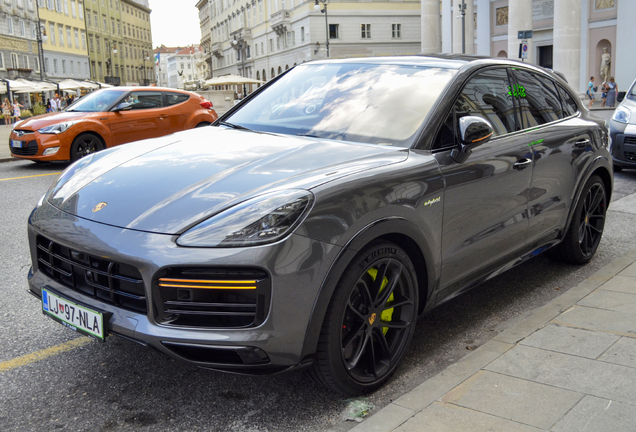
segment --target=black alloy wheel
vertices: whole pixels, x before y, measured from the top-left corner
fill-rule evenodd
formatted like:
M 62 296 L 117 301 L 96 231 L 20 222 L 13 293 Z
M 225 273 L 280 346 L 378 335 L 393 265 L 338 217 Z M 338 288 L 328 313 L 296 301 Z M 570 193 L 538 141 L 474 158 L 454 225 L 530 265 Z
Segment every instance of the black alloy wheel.
M 334 293 L 324 322 L 315 363 L 310 375 L 321 383 L 342 394 L 352 396 L 367 393 L 376 389 L 387 381 L 395 371 L 404 354 L 413 334 L 417 317 L 418 303 L 417 278 L 412 262 L 404 251 L 395 244 L 383 241 L 370 244 L 356 257 L 345 272 Z
M 103 145 L 100 139 L 96 136 L 92 134 L 88 133 L 83 133 L 76 137 L 71 147 L 70 152 L 70 157 L 73 162 L 79 159 L 92 153 L 94 153 L 103 149 Z
M 607 209 L 607 197 L 604 184 L 600 177 L 592 176 L 586 183 L 572 218 L 569 228 L 562 242 L 553 248 L 552 255 L 560 260 L 574 264 L 584 264 L 590 261 L 595 253 L 602 237 Z

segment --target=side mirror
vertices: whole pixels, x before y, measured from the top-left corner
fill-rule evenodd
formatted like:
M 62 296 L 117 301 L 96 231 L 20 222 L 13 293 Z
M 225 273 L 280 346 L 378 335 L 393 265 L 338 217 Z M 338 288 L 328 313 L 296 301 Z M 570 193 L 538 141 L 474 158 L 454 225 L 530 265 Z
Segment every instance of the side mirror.
M 115 112 L 123 111 L 132 109 L 132 107 L 130 103 L 126 102 L 122 102 L 113 109 L 112 111 Z
M 619 91 L 617 96 L 617 100 L 618 102 L 622 102 L 624 99 L 626 95 L 626 92 L 624 91 Z
M 458 163 L 464 163 L 471 153 L 473 149 L 489 141 L 493 133 L 493 127 L 489 122 L 479 117 L 473 116 L 463 116 L 459 120 L 460 143 L 458 147 L 452 150 L 450 156 Z

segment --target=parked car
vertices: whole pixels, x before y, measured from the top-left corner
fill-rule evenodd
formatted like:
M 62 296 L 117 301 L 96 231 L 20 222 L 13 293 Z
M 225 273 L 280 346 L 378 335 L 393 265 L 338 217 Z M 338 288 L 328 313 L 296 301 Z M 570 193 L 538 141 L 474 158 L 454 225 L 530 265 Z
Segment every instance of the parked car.
M 39 202 L 29 218 L 29 240 L 32 257 L 29 285 L 46 315 L 81 333 L 103 341 L 109 333 L 136 341 L 177 359 L 206 368 L 248 374 L 264 374 L 299 369 L 336 392 L 354 396 L 375 390 L 392 377 L 410 342 L 419 315 L 549 248 L 553 257 L 582 265 L 592 259 L 600 242 L 613 185 L 608 133 L 603 121 L 591 116 L 564 81 L 538 67 L 508 60 L 450 56 L 433 57 L 415 56 L 314 61 L 299 65 L 264 86 L 219 119 L 214 125 L 89 155 L 69 167 Z
M 624 98 L 615 110 L 613 115 L 609 123 L 609 128 L 612 145 L 611 146 L 612 161 L 616 172 L 626 168 L 636 168 L 636 81 L 634 81 L 629 89 L 626 93 Z
M 100 150 L 122 144 L 143 139 L 157 137 L 200 126 L 208 125 L 215 121 L 218 117 L 210 102 L 195 93 L 172 89 L 153 87 L 114 87 L 95 91 L 81 98 L 61 112 L 45 114 L 25 120 L 17 124 L 11 134 L 9 143 L 12 155 L 18 158 L 29 159 L 37 162 L 75 160 Z

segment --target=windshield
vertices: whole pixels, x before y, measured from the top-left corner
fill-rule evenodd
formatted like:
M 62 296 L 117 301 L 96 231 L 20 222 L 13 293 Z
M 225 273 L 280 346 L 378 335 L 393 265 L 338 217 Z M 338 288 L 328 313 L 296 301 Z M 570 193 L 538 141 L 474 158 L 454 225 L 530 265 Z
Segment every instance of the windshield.
M 446 85 L 455 74 L 456 70 L 415 66 L 366 64 L 335 64 L 304 64 L 295 68 L 254 98 L 238 111 L 224 120 L 235 125 L 259 131 L 407 147 Z
M 64 111 L 81 112 L 101 112 L 106 111 L 118 100 L 122 97 L 125 92 L 120 90 L 104 89 L 95 91 L 81 98 Z

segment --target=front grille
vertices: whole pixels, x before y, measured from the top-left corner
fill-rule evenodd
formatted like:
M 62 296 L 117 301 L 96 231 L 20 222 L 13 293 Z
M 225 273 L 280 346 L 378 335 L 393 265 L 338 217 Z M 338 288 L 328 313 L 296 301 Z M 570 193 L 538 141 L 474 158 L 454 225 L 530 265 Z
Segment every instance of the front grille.
M 625 144 L 636 144 L 636 136 L 625 136 L 624 141 Z
M 212 328 L 239 328 L 255 326 L 263 322 L 268 311 L 271 293 L 271 281 L 267 273 L 260 269 L 244 268 L 170 268 L 158 273 L 154 287 L 158 293 L 157 321 L 167 325 Z
M 34 156 L 36 155 L 38 151 L 38 147 L 36 139 L 28 142 L 27 147 L 19 148 L 15 148 L 11 146 L 10 147 L 12 153 L 16 155 L 25 156 Z
M 146 314 L 147 306 L 143 281 L 140 273 L 135 267 L 77 251 L 49 240 L 42 236 L 36 236 L 38 269 L 59 283 L 66 287 L 104 302 L 129 310 Z

